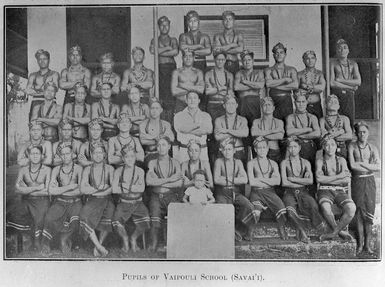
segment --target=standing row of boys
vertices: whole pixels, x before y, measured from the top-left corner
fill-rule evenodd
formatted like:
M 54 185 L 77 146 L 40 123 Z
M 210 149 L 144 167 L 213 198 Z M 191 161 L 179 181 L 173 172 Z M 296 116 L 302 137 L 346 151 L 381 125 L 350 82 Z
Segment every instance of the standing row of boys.
M 175 201 L 232 203 L 240 207 L 236 215 L 239 226 L 245 225 L 247 233 L 236 232 L 238 238 L 250 239 L 261 212 L 268 208 L 275 214 L 281 238 L 286 239 L 285 223 L 287 216 L 298 230 L 298 240 L 309 241 L 303 226 L 303 220 L 308 220 L 320 230 L 322 240 L 340 236 L 347 239 L 352 237 L 344 230 L 356 213 L 358 221 L 358 252 L 371 249 L 369 245 L 375 205 L 375 188 L 373 172 L 379 169 L 379 159 L 377 149 L 367 142 L 369 127 L 363 122 L 355 126 L 357 141 L 351 143 L 354 110 L 347 111 L 348 117 L 339 114 L 340 102 L 353 94 L 361 82 L 357 64 L 347 58 L 348 48 L 343 39 L 337 43 L 338 60 L 332 64 L 336 94 L 327 98 L 326 116 L 322 117 L 320 93 L 324 90 L 325 81 L 321 72 L 315 69 L 315 52 L 307 51 L 303 57 L 306 69 L 298 74 L 294 68 L 285 65 L 286 48 L 280 43 L 273 48 L 276 65 L 263 71 L 253 70 L 253 54 L 243 50 L 242 34 L 233 30 L 234 13 L 223 12 L 224 33 L 214 37 L 214 49 L 215 67 L 207 72 L 205 57 L 212 52 L 209 37 L 199 31 L 199 15 L 192 10 L 186 16 L 190 32 L 181 35 L 180 41 L 183 57 L 183 68 L 176 69 L 173 57 L 178 53 L 177 40 L 168 36 L 170 22 L 166 16 L 159 19 L 160 99 L 164 105 L 150 97 L 153 81 L 152 72 L 143 66 L 144 50 L 138 47 L 133 50 L 134 67 L 125 72 L 121 84 L 119 75 L 112 72 L 112 54 L 106 54 L 101 58 L 103 72 L 92 79 L 89 71 L 81 65 L 81 51 L 78 46 L 71 48 L 69 56 L 71 65 L 59 75 L 49 69 L 49 52 L 39 50 L 36 55 L 41 70 L 30 76 L 27 91 L 37 99 L 32 106 L 30 129 L 30 141 L 19 151 L 18 162 L 21 167 L 16 185 L 17 191 L 24 195 L 23 199 L 9 215 L 7 225 L 18 230 L 34 230 L 36 244 L 43 238 L 43 251 L 48 252 L 51 239 L 60 232 L 63 250 L 69 250 L 70 237 L 80 224 L 81 233 L 85 239 L 90 238 L 95 246 L 94 255 L 106 255 L 107 251 L 102 244 L 113 226 L 123 239 L 123 250 L 127 251 L 130 245 L 124 225 L 131 217 L 137 228 L 131 236 L 132 249 L 137 249 L 136 239 L 151 223 L 152 249 L 157 248 L 160 223 L 167 211 L 167 204 Z M 58 86 L 67 91 L 64 110 L 54 101 Z M 337 224 L 330 208 L 336 202 L 343 210 L 343 215 Z M 252 138 L 255 158 L 247 163 L 247 146 Z M 354 204 L 347 192 L 351 176 L 346 159 L 353 173 L 352 189 Z M 244 197 L 242 186 L 248 182 L 253 188 L 249 198 Z M 309 190 L 314 181 L 313 173 L 319 186 L 315 199 Z M 177 142 L 179 149 L 173 150 L 175 159 L 169 156 L 172 142 Z M 280 184 L 286 190 L 281 200 L 276 190 Z M 129 103 L 121 103 L 122 92 L 128 93 Z M 238 56 L 240 52 L 244 68 L 239 71 Z M 269 88 L 269 97 L 261 97 L 265 86 Z M 285 132 L 288 137 L 286 150 L 282 145 Z M 293 113 L 292 94 L 295 89 L 295 108 Z M 325 232 L 325 219 L 332 232 Z M 209 188 L 215 188 L 215 200 Z M 116 194 L 115 205 L 110 194 Z M 320 216 L 317 200 L 324 216 Z M 94 229 L 101 231 L 98 239 Z M 317 152 L 317 144 L 324 150 Z M 81 195 L 86 195 L 86 200 L 81 201 Z M 167 120 L 160 119 L 162 113 Z M 174 121 L 173 128 L 168 121 Z

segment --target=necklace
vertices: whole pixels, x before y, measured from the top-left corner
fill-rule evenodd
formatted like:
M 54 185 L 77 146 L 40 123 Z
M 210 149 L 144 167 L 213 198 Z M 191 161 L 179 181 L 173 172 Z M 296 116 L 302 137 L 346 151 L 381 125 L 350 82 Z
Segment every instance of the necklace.
M 134 182 L 135 171 L 135 167 L 134 165 L 132 173 L 129 187 L 128 192 L 130 192 L 132 188 L 132 186 Z M 122 183 L 124 175 L 125 169 L 126 171 L 126 167 L 125 165 L 121 174 L 120 180 L 120 184 Z
M 61 174 L 68 175 L 70 174 L 70 178 L 68 182 L 68 184 L 71 183 L 73 177 L 74 167 L 74 163 L 72 163 L 72 166 L 69 172 L 66 173 L 63 168 L 63 164 L 61 167 L 59 171 L 59 175 L 60 183 L 64 183 L 63 182 L 63 180 L 61 180 Z M 60 184 L 62 185 L 64 184 Z
M 307 122 L 306 126 L 304 125 L 299 116 L 299 113 L 295 113 L 295 123 L 296 127 L 298 127 L 297 122 L 297 118 L 300 123 L 301 127 L 302 128 L 309 127 L 309 120 L 307 112 L 306 112 L 302 114 L 306 114 Z
M 275 122 L 274 117 L 271 122 L 271 126 L 269 130 L 273 130 L 273 125 L 275 128 Z M 261 121 L 263 129 L 264 130 L 266 130 L 265 123 L 264 117 L 263 119 L 262 117 Z M 261 129 L 261 125 L 259 128 Z
M 94 164 L 91 165 L 91 172 L 90 170 L 91 178 L 91 182 L 93 187 L 99 191 L 100 189 L 101 191 L 101 187 L 104 186 L 105 180 L 105 166 L 104 161 L 102 167 L 101 182 L 100 180 L 99 185 L 96 185 L 95 175 L 94 174 Z
M 306 69 L 304 74 L 305 78 L 305 80 L 306 84 L 310 84 L 314 85 L 317 81 L 317 74 L 314 72 L 310 70 L 308 70 Z
M 159 159 L 157 161 L 157 167 L 158 173 L 160 177 L 161 178 L 165 178 L 161 169 Z M 169 159 L 168 171 L 167 173 L 168 177 L 169 177 L 172 171 L 171 169 L 172 167 L 172 162 L 170 157 Z
M 41 163 L 36 171 L 32 171 L 32 168 L 30 164 L 29 169 L 29 174 L 30 178 L 33 183 L 37 183 L 36 182 L 40 174 L 41 169 L 42 165 Z M 34 175 L 37 174 L 35 178 L 32 177 L 32 175 Z
M 338 114 L 336 115 L 327 115 L 325 118 L 327 124 L 330 130 L 331 129 L 336 128 L 340 128 L 341 126 L 341 122 L 340 115 Z M 331 117 L 333 117 L 336 116 L 336 121 L 335 119 L 334 125 L 332 122 L 330 118 Z
M 347 60 L 347 64 L 343 64 L 339 59 L 339 66 L 340 66 L 343 78 L 346 80 L 350 79 L 350 65 L 349 60 Z M 347 77 L 344 72 L 344 71 L 347 66 Z
M 224 165 L 226 178 L 226 183 L 228 184 L 226 184 L 228 187 L 229 183 L 232 185 L 234 184 L 235 172 L 235 159 L 233 159 L 233 166 L 232 179 L 230 182 L 229 180 L 227 168 L 226 163 L 226 161 L 224 161 Z
M 303 160 L 299 159 L 300 163 L 300 168 L 301 166 L 300 172 L 296 175 L 294 171 L 292 162 L 290 157 L 289 156 L 289 160 L 292 173 L 294 177 L 300 177 L 302 173 L 303 170 L 302 161 Z
M 367 142 L 365 146 L 361 148 L 359 144 L 358 143 L 357 141 L 357 145 L 359 149 L 360 159 L 361 162 L 365 162 L 363 161 L 362 150 L 365 150 L 368 145 L 368 144 Z
M 267 170 L 265 172 L 263 171 L 261 166 L 260 163 L 259 159 L 257 156 L 257 161 L 259 168 L 260 172 L 261 170 L 262 176 L 264 179 L 266 174 L 267 175 L 269 173 L 270 169 L 270 162 L 268 159 L 268 163 L 269 163 L 267 167 Z

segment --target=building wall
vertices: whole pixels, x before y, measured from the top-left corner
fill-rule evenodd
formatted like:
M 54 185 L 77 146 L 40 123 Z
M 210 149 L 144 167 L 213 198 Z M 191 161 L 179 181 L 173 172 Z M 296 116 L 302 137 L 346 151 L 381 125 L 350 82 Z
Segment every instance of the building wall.
M 322 69 L 322 60 L 321 9 L 319 5 L 311 6 L 252 6 L 197 6 L 193 7 L 189 6 L 182 7 L 176 6 L 159 7 L 158 12 L 158 17 L 165 15 L 171 20 L 171 26 L 170 35 L 177 38 L 184 32 L 184 16 L 190 10 L 194 9 L 201 15 L 221 15 L 224 10 L 231 10 L 237 15 L 269 15 L 269 62 L 261 63 L 261 65 L 272 65 L 274 62 L 271 52 L 271 48 L 278 42 L 282 42 L 288 49 L 287 54 L 286 63 L 295 67 L 299 70 L 303 70 L 302 54 L 307 50 L 315 50 L 318 59 L 317 68 Z M 148 52 L 149 43 L 153 36 L 153 11 L 152 7 L 132 7 L 131 20 L 132 29 L 131 42 L 132 46 L 142 46 Z M 146 56 L 145 65 L 149 67 L 153 67 L 153 56 L 148 53 Z M 181 65 L 180 54 L 177 59 L 177 64 Z
M 55 7 L 51 8 L 41 7 L 36 7 L 34 8 L 28 8 L 27 13 L 28 23 L 27 27 L 28 31 L 28 73 L 29 73 L 39 70 L 39 67 L 34 56 L 36 51 L 39 49 L 49 50 L 51 59 L 50 64 L 50 69 L 54 70 L 60 73 L 62 69 L 67 66 L 67 56 L 66 17 L 66 9 L 63 7 Z M 58 91 L 57 98 L 58 103 L 62 103 L 64 94 L 64 91 Z

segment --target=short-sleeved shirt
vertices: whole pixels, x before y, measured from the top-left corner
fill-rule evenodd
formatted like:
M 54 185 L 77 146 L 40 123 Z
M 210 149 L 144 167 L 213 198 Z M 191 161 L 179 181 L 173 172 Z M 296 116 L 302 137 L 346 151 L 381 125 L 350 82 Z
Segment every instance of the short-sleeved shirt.
M 192 203 L 207 203 L 209 198 L 213 197 L 213 195 L 210 189 L 204 187 L 204 188 L 199 189 L 194 186 L 190 186 L 192 187 L 187 188 L 184 194 L 189 196 L 189 202 Z
M 200 123 L 201 126 L 212 126 L 212 121 L 211 117 L 208 113 L 198 110 L 195 115 L 190 114 L 187 107 L 182 111 L 177 113 L 174 117 L 174 127 L 176 131 L 178 140 L 182 145 L 187 145 L 191 139 L 199 141 L 201 145 L 207 145 L 207 135 L 198 136 L 191 134 L 185 134 L 180 132 L 181 127 L 186 123 L 191 122 L 191 121 Z

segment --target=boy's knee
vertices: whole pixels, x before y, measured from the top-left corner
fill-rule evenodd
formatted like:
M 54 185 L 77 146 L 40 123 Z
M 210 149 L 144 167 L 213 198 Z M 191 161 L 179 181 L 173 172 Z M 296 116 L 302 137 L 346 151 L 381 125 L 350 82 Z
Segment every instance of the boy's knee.
M 321 203 L 321 209 L 325 215 L 332 215 L 332 207 L 330 203 L 328 202 L 325 202 Z
M 353 218 L 355 214 L 356 210 L 356 205 L 353 203 L 347 203 L 346 205 L 345 203 L 344 209 L 343 207 L 344 211 L 344 212 L 348 217 Z

